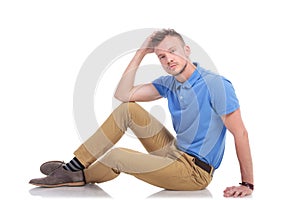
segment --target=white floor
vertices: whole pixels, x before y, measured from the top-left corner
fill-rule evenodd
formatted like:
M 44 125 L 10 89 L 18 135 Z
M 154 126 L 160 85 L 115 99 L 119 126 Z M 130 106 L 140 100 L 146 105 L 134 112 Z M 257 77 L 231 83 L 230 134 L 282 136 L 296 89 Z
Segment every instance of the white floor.
M 129 188 L 121 184 L 105 184 L 101 185 L 97 184 L 91 184 L 81 187 L 74 187 L 50 188 L 40 188 L 36 187 L 31 189 L 28 191 L 32 198 L 37 197 L 55 197 L 64 198 L 68 197 L 87 198 L 98 197 L 105 198 L 124 199 L 126 197 L 132 199 L 143 199 L 166 198 L 187 198 L 185 197 L 194 198 L 212 198 L 211 192 L 207 189 L 200 191 L 194 191 L 190 192 L 184 191 L 169 191 L 151 187 L 152 186 L 145 186 L 141 190 L 141 186 L 144 183 L 135 183 L 134 181 L 130 183 L 128 181 Z
M 168 191 L 148 185 L 138 180 L 134 180 L 133 178 L 122 175 L 117 179 L 107 183 L 97 184 L 91 184 L 81 187 L 71 187 L 45 188 L 35 187 L 30 185 L 25 182 L 21 182 L 13 184 L 8 184 L 4 186 L 1 186 L 1 195 L 13 199 L 22 199 L 31 200 L 48 198 L 46 199 L 64 199 L 68 198 L 85 199 L 97 198 L 116 199 L 168 199 L 227 199 L 222 196 L 222 188 L 213 184 L 206 189 L 201 191 Z M 265 185 L 265 188 L 258 188 L 252 196 L 246 197 L 253 199 L 275 199 L 282 198 L 293 199 L 296 194 L 292 187 L 290 191 L 289 189 L 280 187 L 276 190 Z
M 85 186 L 81 187 L 70 187 L 48 188 L 44 188 L 32 186 L 26 183 L 23 184 L 23 187 L 17 187 L 19 188 L 15 190 L 16 186 L 12 187 L 8 190 L 14 190 L 16 191 L 5 191 L 5 193 L 8 192 L 8 197 L 15 198 L 33 199 L 48 198 L 59 198 L 63 199 L 68 198 L 76 198 L 83 199 L 96 198 L 127 199 L 155 199 L 159 198 L 170 199 L 176 198 L 177 199 L 187 199 L 185 198 L 194 199 L 209 199 L 214 198 L 222 199 L 222 191 L 218 189 L 210 187 L 204 190 L 200 191 L 170 191 L 155 187 L 147 184 L 136 179 L 123 174 L 116 179 L 106 183 L 98 184 L 89 184 Z
M 144 191 L 144 194 L 139 194 L 131 195 L 127 194 L 122 196 L 115 194 L 110 194 L 105 191 L 97 185 L 90 185 L 79 188 L 57 188 L 53 189 L 37 188 L 32 188 L 29 192 L 32 198 L 37 197 L 65 198 L 71 197 L 82 198 L 94 198 L 92 197 L 122 199 L 125 197 L 133 199 L 139 199 L 170 198 L 196 198 L 212 198 L 211 194 L 208 190 L 202 191 L 191 192 L 173 191 L 164 191 L 166 190 L 159 191 L 148 196 L 147 191 Z
M 80 187 L 39 188 L 27 183 L 32 178 L 42 176 L 38 170 L 34 170 L 38 167 L 31 167 L 25 166 L 19 170 L 17 167 L 10 167 L 10 171 L 1 170 L 1 175 L 2 179 L 0 189 L 1 187 L 1 195 L 10 199 L 24 199 L 28 200 L 43 199 L 64 199 L 68 198 L 85 199 L 98 198 L 121 199 L 135 199 L 139 200 L 144 199 L 224 199 L 222 191 L 226 186 L 230 186 L 236 183 L 235 176 L 235 171 L 228 171 L 228 173 L 224 173 L 222 168 L 220 172 L 216 172 L 214 179 L 207 189 L 200 191 L 169 191 L 159 188 L 153 186 L 143 182 L 131 176 L 122 173 L 118 178 L 108 182 L 99 184 L 90 184 Z M 293 180 L 274 174 L 274 180 L 270 179 L 268 172 L 266 170 L 266 177 L 259 176 L 261 175 L 257 172 L 256 187 L 255 193 L 247 198 L 258 199 L 277 199 L 282 198 L 293 199 L 297 193 L 297 185 L 289 184 L 284 185 L 278 183 L 285 181 Z M 34 160 L 32 163 L 36 163 Z
M 1 186 L 1 196 L 11 199 L 24 199 L 28 200 L 45 199 L 64 199 L 68 198 L 85 199 L 97 198 L 102 199 L 102 198 L 111 199 L 135 199 L 139 200 L 144 199 L 215 199 L 227 199 L 222 196 L 222 187 L 217 186 L 216 182 L 211 184 L 207 189 L 200 191 L 167 191 L 144 183 L 126 175 L 121 175 L 116 179 L 106 183 L 98 184 L 91 184 L 81 187 L 70 187 L 48 188 L 43 188 L 31 186 L 21 177 L 18 182 L 6 184 L 3 184 L 3 179 Z M 277 186 L 277 190 L 273 183 L 264 183 L 264 185 L 259 184 L 260 188 L 256 189 L 252 196 L 246 197 L 253 199 L 278 199 L 283 198 L 290 199 L 294 199 L 297 194 L 296 187 Z

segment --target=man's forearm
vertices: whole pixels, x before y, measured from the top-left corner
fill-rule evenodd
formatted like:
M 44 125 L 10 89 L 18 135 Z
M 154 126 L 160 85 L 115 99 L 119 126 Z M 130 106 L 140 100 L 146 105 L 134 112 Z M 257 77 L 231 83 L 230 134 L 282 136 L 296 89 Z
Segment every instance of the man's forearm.
M 253 166 L 249 143 L 248 134 L 246 130 L 241 134 L 239 134 L 235 136 L 235 140 L 236 150 L 240 166 L 241 176 L 242 181 L 254 184 L 253 173 Z
M 130 100 L 131 92 L 134 86 L 134 83 L 137 70 L 141 62 L 146 54 L 145 51 L 141 50 L 138 50 L 135 55 L 132 59 L 128 66 L 124 72 L 120 80 L 114 96 L 118 99 L 124 102 L 128 101 Z

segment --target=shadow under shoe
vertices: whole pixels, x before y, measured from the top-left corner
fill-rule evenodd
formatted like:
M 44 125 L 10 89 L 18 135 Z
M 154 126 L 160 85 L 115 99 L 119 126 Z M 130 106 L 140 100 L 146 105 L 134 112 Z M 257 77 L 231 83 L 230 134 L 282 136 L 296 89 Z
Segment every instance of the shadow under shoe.
M 60 167 L 56 169 L 47 176 L 43 178 L 39 178 L 30 180 L 29 183 L 37 186 L 44 187 L 51 187 L 70 186 L 82 186 L 86 184 L 85 181 L 84 175 L 82 170 L 74 172 L 66 170 L 62 167 L 64 166 L 62 164 Z

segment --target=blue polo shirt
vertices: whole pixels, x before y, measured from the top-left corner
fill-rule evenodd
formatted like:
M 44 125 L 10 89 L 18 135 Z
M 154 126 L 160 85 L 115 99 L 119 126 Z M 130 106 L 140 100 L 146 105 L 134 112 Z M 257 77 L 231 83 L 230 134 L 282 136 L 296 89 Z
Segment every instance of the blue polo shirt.
M 176 133 L 177 147 L 181 150 L 200 159 L 205 162 L 211 165 L 216 169 L 219 167 L 223 157 L 225 146 L 225 137 L 226 129 L 220 116 L 231 113 L 239 108 L 239 103 L 232 85 L 230 81 L 223 77 L 202 68 L 197 63 L 193 63 L 198 67 L 196 69 L 187 81 L 181 83 L 176 80 L 174 76 L 163 76 L 153 81 L 153 84 L 160 94 L 163 97 L 167 98 L 169 110 L 171 115 L 173 126 Z

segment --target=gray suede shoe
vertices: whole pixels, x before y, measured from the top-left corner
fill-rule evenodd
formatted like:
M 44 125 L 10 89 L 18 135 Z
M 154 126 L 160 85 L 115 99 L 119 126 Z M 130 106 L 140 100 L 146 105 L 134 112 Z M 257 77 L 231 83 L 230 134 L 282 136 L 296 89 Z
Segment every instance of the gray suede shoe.
M 85 185 L 85 183 L 83 171 L 78 171 L 74 172 L 70 171 L 64 169 L 62 165 L 60 167 L 56 169 L 52 172 L 46 177 L 42 178 L 32 179 L 29 183 L 37 186 L 46 187 L 51 187 L 70 186 L 81 186 Z
M 50 161 L 43 163 L 40 167 L 41 174 L 42 173 L 46 175 L 49 175 L 51 173 L 56 169 L 60 167 L 61 165 L 65 164 L 64 162 L 60 161 Z

